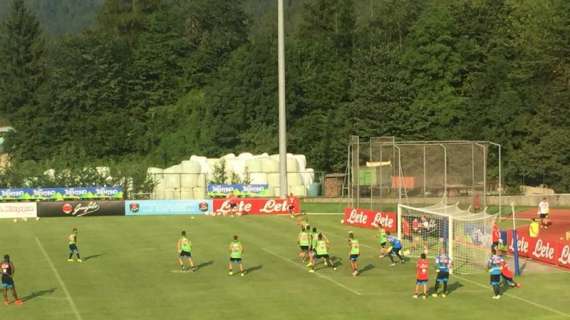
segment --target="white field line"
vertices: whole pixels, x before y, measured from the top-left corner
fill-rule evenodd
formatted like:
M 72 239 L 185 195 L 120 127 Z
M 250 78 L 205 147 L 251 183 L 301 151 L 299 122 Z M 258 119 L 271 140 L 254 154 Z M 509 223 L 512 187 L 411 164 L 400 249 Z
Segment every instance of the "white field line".
M 54 273 L 69 302 L 71 308 L 73 312 L 78 320 L 82 320 L 82 317 L 77 308 L 68 290 L 59 273 L 55 267 L 51 259 L 45 250 L 41 242 L 37 236 L 35 239 L 42 253 L 46 259 L 50 267 Z
M 316 272 L 314 274 L 322 279 L 326 280 L 352 293 L 356 295 L 361 295 L 363 294 L 359 292 L 346 286 L 339 282 L 329 277 Z M 291 264 L 304 270 L 306 269 L 302 266 L 291 260 L 277 254 L 265 248 L 261 248 L 261 249 L 270 254 L 278 258 Z
M 570 314 L 565 313 L 563 312 L 544 305 L 539 304 L 521 297 L 507 293 L 504 293 L 504 295 L 517 300 L 521 301 L 538 308 L 563 316 L 567 318 L 570 318 Z M 465 278 L 457 275 L 452 275 L 455 277 L 483 288 L 487 288 L 489 287 L 478 282 L 471 280 Z

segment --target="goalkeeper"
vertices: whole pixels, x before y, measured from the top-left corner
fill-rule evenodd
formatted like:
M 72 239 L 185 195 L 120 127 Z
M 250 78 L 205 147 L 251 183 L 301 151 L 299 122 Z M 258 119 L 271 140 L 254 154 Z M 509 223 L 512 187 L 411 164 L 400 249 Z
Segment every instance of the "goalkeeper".
M 436 257 L 435 262 L 437 270 L 437 274 L 434 292 L 431 297 L 438 297 L 440 284 L 443 284 L 443 290 L 441 294 L 441 297 L 445 298 L 448 292 L 448 286 L 449 276 L 451 272 L 452 261 L 450 257 L 445 253 L 445 249 L 441 248 L 440 250 L 440 254 Z
M 387 231 L 388 241 L 390 244 L 390 250 L 388 255 L 392 263 L 391 266 L 395 266 L 396 264 L 395 259 L 394 261 L 394 256 L 397 256 L 400 260 L 401 264 L 405 262 L 404 258 L 400 255 L 400 251 L 402 250 L 402 245 L 401 240 L 396 237 L 391 235 L 389 231 L 388 233 Z

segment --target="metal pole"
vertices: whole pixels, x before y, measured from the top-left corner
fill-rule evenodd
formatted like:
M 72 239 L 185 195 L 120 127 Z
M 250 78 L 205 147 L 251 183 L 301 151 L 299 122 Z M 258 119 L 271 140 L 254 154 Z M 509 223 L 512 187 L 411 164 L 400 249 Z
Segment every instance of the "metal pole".
M 284 30 L 284 15 L 283 0 L 278 0 L 278 56 L 279 104 L 279 147 L 280 169 L 280 195 L 282 198 L 286 198 L 288 194 L 287 169 L 287 157 L 286 134 L 286 111 L 285 88 L 285 53 Z

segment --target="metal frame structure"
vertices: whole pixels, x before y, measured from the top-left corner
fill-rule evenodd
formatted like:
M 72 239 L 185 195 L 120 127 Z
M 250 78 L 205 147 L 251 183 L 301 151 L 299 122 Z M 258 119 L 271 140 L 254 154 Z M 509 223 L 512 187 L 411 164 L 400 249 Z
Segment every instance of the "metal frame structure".
M 443 151 L 443 202 L 448 198 L 448 148 L 455 145 L 471 145 L 471 169 L 472 189 L 475 182 L 475 160 L 476 148 L 480 146 L 483 160 L 482 167 L 483 172 L 482 201 L 483 206 L 487 205 L 486 197 L 489 193 L 488 186 L 487 171 L 489 151 L 490 147 L 496 149 L 498 171 L 498 185 L 497 189 L 499 198 L 499 214 L 502 214 L 502 195 L 503 191 L 502 172 L 502 146 L 496 142 L 477 140 L 478 141 L 460 140 L 430 141 L 397 141 L 395 137 L 372 137 L 366 141 L 362 141 L 359 136 L 351 136 L 347 151 L 348 156 L 347 167 L 348 195 L 351 200 L 350 203 L 351 207 L 361 207 L 361 193 L 359 180 L 360 172 L 360 165 L 353 165 L 356 163 L 360 164 L 361 145 L 367 144 L 370 149 L 368 153 L 372 159 L 373 149 L 376 148 L 380 151 L 380 158 L 382 159 L 383 148 L 392 148 L 392 159 L 397 162 L 398 172 L 393 172 L 393 176 L 398 176 L 402 179 L 404 175 L 402 171 L 402 148 L 414 146 L 423 147 L 423 170 L 424 174 L 423 179 L 423 194 L 426 195 L 426 171 L 427 155 L 426 147 L 430 147 L 440 146 Z M 402 187 L 401 179 L 398 183 L 397 194 L 397 199 L 399 204 L 403 202 L 403 198 L 407 198 L 406 189 Z M 371 192 L 369 205 L 373 207 L 374 197 L 373 190 Z M 380 188 L 379 198 L 383 198 L 382 188 Z M 378 179 L 382 180 L 382 173 Z M 379 168 L 381 173 L 382 167 Z

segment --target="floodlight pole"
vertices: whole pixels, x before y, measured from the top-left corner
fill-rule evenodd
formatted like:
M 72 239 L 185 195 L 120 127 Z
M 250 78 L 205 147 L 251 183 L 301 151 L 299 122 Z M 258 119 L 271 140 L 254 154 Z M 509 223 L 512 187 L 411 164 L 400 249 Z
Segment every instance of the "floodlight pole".
M 284 31 L 284 13 L 283 0 L 278 0 L 278 82 L 279 116 L 279 152 L 280 166 L 279 170 L 280 176 L 280 195 L 282 198 L 286 198 L 288 194 L 287 169 L 287 157 L 286 134 L 286 111 L 285 88 L 285 54 Z

